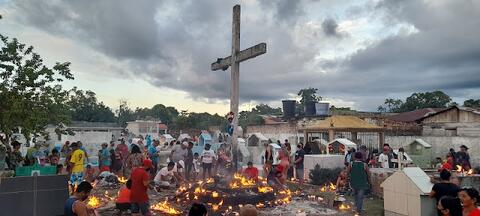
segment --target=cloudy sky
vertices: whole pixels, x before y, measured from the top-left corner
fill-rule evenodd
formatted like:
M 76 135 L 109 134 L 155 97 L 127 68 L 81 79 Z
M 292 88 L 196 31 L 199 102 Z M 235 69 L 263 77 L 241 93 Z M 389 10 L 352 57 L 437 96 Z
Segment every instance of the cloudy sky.
M 234 4 L 242 4 L 241 47 L 246 48 L 261 42 L 267 42 L 267 53 L 241 64 L 241 109 L 248 109 L 261 102 L 280 107 L 282 99 L 293 99 L 300 88 L 314 87 L 319 89 L 319 94 L 336 106 L 348 106 L 361 110 L 374 110 L 387 97 L 404 98 L 416 91 L 443 90 L 460 103 L 467 98 L 480 98 L 480 1 L 476 0 L 244 0 L 240 1 L 220 0 L 144 0 L 130 1 L 108 0 L 96 1 L 74 0 L 0 0 L 0 33 L 10 37 L 17 37 L 24 43 L 33 45 L 50 66 L 57 61 L 71 61 L 75 79 L 66 83 L 67 87 L 76 86 L 96 92 L 100 100 L 112 107 L 117 107 L 120 99 L 126 99 L 132 107 L 148 107 L 158 103 L 198 112 L 204 111 L 223 114 L 228 111 L 229 71 L 210 71 L 210 64 L 217 58 L 229 55 L 231 39 L 231 13 Z

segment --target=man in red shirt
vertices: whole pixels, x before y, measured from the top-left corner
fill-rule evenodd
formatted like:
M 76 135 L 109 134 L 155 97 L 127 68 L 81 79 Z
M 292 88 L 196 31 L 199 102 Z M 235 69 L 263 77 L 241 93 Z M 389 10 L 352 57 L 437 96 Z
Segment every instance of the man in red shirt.
M 249 179 L 254 179 L 256 182 L 258 179 L 258 174 L 259 172 L 257 168 L 253 166 L 253 164 L 251 161 L 247 163 L 248 167 L 243 171 L 244 176 L 248 178 Z
M 141 215 L 145 216 L 147 215 L 151 215 L 149 209 L 149 199 L 147 193 L 147 191 L 150 186 L 150 181 L 149 172 L 152 167 L 152 161 L 148 159 L 144 159 L 142 167 L 138 167 L 133 170 L 130 178 L 132 181 L 130 200 L 131 204 L 131 209 L 132 215 L 140 216 Z

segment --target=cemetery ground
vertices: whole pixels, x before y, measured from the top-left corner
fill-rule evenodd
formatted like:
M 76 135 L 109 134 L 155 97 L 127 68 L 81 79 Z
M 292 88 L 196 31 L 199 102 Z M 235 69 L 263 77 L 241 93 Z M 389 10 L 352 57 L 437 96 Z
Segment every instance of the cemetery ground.
M 353 200 L 353 196 L 343 196 L 347 199 L 342 202 L 335 201 L 330 203 L 329 199 L 334 197 L 339 198 L 335 194 L 336 191 L 328 189 L 324 192 L 325 186 L 306 184 L 301 185 L 296 182 L 287 182 L 288 187 L 292 193 L 291 200 L 287 203 L 268 207 L 257 204 L 260 215 L 284 216 L 319 215 L 338 215 L 351 216 L 355 215 Z M 183 215 L 187 213 L 192 202 L 178 202 L 178 187 L 171 189 L 162 189 L 157 192 L 153 190 L 149 190 L 150 204 L 153 210 L 153 215 Z M 117 184 L 103 185 L 96 185 L 93 191 L 90 199 L 94 196 L 98 201 L 97 212 L 101 215 L 116 215 L 115 204 L 115 200 L 118 190 L 123 186 L 122 182 Z M 369 195 L 364 199 L 364 208 L 367 215 L 383 215 L 383 200 Z M 229 214 L 223 214 L 228 211 L 227 207 L 214 211 L 214 206 L 206 204 L 210 211 L 208 215 L 235 215 L 234 212 L 239 210 L 235 206 Z

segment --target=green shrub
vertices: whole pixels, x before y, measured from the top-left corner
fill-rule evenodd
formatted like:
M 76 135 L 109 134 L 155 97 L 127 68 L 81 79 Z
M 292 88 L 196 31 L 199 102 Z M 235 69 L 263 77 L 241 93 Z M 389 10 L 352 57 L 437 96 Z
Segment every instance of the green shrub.
M 310 170 L 309 177 L 312 184 L 317 185 L 324 185 L 330 182 L 335 183 L 339 174 L 342 170 L 341 168 L 331 169 L 322 168 L 317 164 L 314 168 L 313 170 Z

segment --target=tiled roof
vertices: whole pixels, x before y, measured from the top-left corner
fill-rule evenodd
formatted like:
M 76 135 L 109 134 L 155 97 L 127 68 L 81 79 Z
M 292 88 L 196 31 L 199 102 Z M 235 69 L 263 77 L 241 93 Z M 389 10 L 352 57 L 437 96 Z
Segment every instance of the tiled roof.
M 302 129 L 311 130 L 315 130 L 340 129 L 352 129 L 377 130 L 381 130 L 384 128 L 369 123 L 357 117 L 353 116 L 343 116 L 339 115 L 337 116 L 332 116 L 328 117 L 323 120 L 318 120 L 311 123 L 307 123 Z

